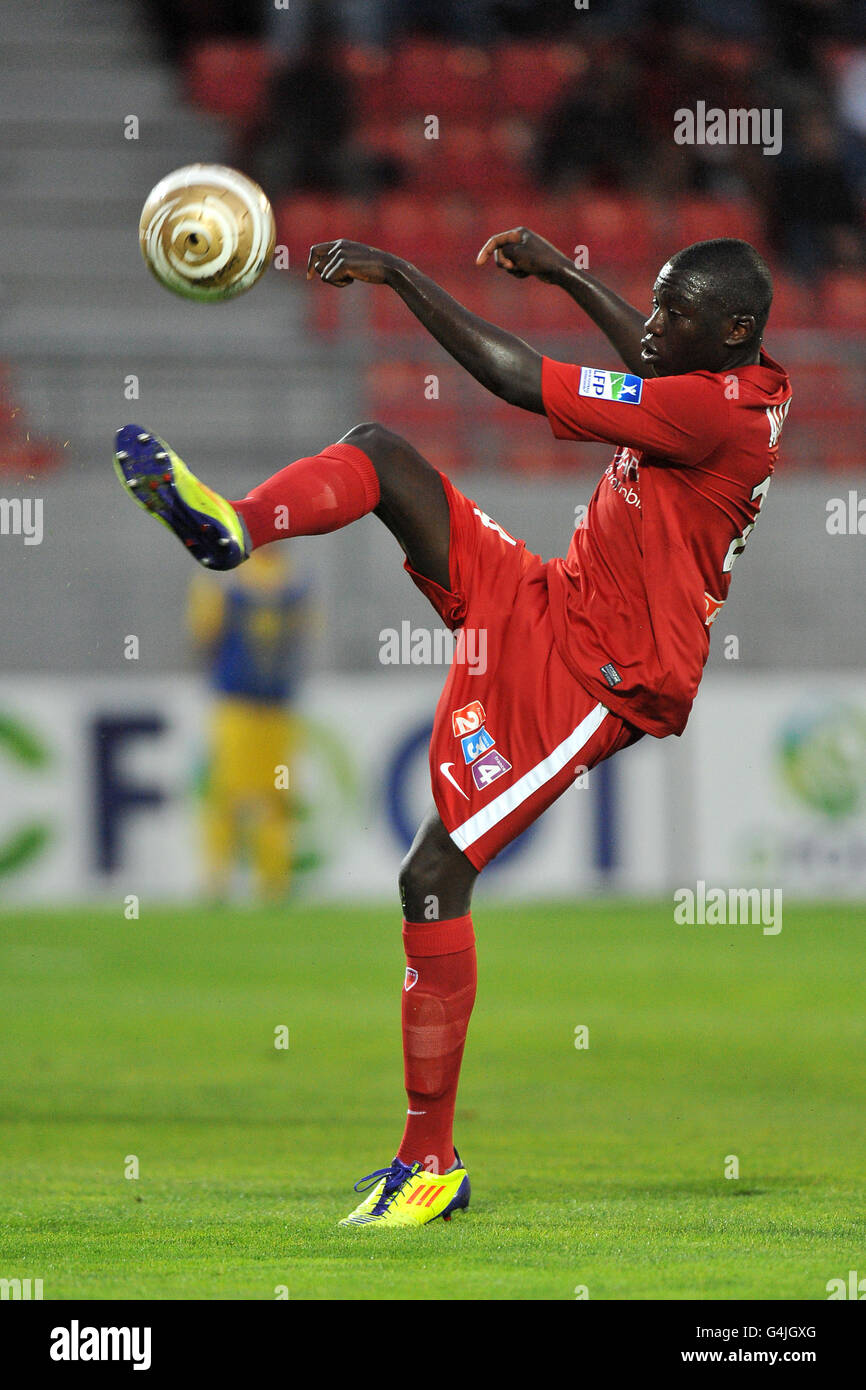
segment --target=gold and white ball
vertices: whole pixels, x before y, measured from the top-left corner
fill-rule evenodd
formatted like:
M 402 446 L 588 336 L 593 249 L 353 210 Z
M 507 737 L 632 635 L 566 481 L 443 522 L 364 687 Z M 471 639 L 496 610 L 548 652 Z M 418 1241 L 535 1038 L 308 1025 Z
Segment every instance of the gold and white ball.
M 259 185 L 242 173 L 226 166 L 196 163 L 176 170 L 161 180 L 147 197 L 139 223 L 140 249 L 151 272 L 167 289 L 195 301 L 217 301 L 232 298 L 250 289 L 262 275 L 273 255 L 276 232 L 274 217 L 269 200 Z

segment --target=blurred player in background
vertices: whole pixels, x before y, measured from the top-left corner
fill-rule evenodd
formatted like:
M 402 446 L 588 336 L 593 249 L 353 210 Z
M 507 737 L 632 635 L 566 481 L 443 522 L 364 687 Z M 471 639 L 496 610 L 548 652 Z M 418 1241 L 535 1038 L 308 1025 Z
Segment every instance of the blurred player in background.
M 262 549 L 224 585 L 198 575 L 189 590 L 188 623 L 193 640 L 206 656 L 214 700 L 211 716 L 203 813 L 205 885 L 208 897 L 221 901 L 230 896 L 236 869 L 249 858 L 256 895 L 269 901 L 284 899 L 291 885 L 294 808 L 292 765 L 298 742 L 298 726 L 292 710 L 305 664 L 311 616 L 309 583 L 296 578 L 286 547 Z

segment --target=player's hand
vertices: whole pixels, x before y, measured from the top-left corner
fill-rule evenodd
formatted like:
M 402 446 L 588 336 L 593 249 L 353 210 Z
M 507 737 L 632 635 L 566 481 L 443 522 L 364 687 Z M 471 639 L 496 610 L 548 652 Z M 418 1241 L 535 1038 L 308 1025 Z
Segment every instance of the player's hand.
M 324 282 L 343 288 L 354 280 L 375 284 L 385 283 L 387 267 L 394 263 L 395 258 L 387 253 L 360 243 L 341 239 L 314 245 L 310 248 L 306 277 L 309 281 L 316 273 Z
M 549 242 L 525 227 L 518 227 L 491 237 L 482 248 L 476 259 L 478 266 L 482 265 L 492 256 L 496 265 L 517 278 L 532 276 L 545 280 L 553 278 L 563 265 L 570 266 L 568 259 Z

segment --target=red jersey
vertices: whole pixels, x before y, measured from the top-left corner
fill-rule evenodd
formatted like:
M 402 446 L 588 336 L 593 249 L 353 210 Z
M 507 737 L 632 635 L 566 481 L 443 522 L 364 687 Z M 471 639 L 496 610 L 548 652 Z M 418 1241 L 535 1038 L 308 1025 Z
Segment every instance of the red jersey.
M 542 390 L 545 409 L 555 437 L 619 445 L 563 558 L 552 560 L 546 570 L 556 648 L 576 679 L 607 707 L 638 728 L 659 737 L 684 730 L 709 651 L 709 628 L 728 595 L 732 567 L 754 525 L 774 472 L 780 434 L 792 395 L 785 370 L 762 352 L 760 364 L 725 373 L 697 372 L 651 380 L 543 359 Z

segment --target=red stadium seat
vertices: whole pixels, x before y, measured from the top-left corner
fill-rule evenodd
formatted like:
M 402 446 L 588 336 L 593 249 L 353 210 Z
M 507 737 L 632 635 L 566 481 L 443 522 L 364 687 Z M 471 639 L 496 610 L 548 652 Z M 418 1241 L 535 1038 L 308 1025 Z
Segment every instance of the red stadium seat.
M 566 87 L 580 81 L 587 71 L 589 60 L 583 49 L 573 45 L 516 42 L 502 45 L 494 58 L 494 71 L 491 86 L 496 95 L 497 109 L 538 117 L 551 108 Z
M 491 59 L 484 49 L 460 46 L 433 40 L 413 40 L 401 46 L 395 53 L 388 88 L 391 114 L 413 113 L 423 116 L 436 115 L 444 128 L 451 122 L 469 119 L 484 122 L 493 109 L 494 89 L 491 79 Z
M 790 419 L 783 437 L 781 467 L 787 470 L 799 468 L 832 470 L 863 469 L 866 414 L 863 402 L 863 369 L 859 359 L 841 339 L 825 342 L 818 348 L 814 339 L 798 354 L 795 342 L 790 339 L 779 355 L 791 374 L 794 396 Z M 767 345 L 772 354 L 774 345 L 771 336 Z
M 273 62 L 269 49 L 256 41 L 234 40 L 214 40 L 195 45 L 186 59 L 186 82 L 189 101 L 203 109 L 224 117 L 239 125 L 249 125 L 259 119 L 264 111 L 273 70 Z
M 502 130 L 474 124 L 453 124 L 442 129 L 438 141 L 425 141 L 412 170 L 412 182 L 417 188 L 437 192 L 445 188 L 473 195 L 482 187 L 490 194 L 515 198 L 529 195 L 530 189 L 527 172 L 518 153 L 509 147 Z
M 21 406 L 6 366 L 0 364 L 0 470 L 10 473 L 31 476 L 36 473 L 50 470 L 63 462 L 65 458 L 62 446 L 58 446 L 31 431 L 27 416 Z
M 496 428 L 488 437 L 487 452 L 490 465 L 496 468 L 525 473 L 532 477 L 575 468 L 575 452 L 553 438 L 549 426 L 543 417 L 527 415 L 511 407 L 509 414 L 496 423 Z
M 863 326 L 866 321 L 866 273 L 853 271 L 838 271 L 827 276 L 822 294 L 822 304 L 826 326 L 845 331 L 856 331 L 862 334 Z
M 459 370 L 451 363 L 387 358 L 369 367 L 364 378 L 362 411 L 366 417 L 378 420 L 397 433 L 405 435 L 415 447 L 437 467 L 450 472 L 466 465 L 464 413 L 461 409 L 462 387 Z M 430 393 L 434 376 L 438 385 L 438 396 Z
M 479 190 L 479 194 L 475 201 L 478 219 L 478 251 L 490 236 L 506 231 L 521 225 L 529 225 L 534 227 L 533 217 L 542 202 L 537 193 L 516 197 L 489 196 L 484 190 Z
M 771 338 L 774 332 L 808 326 L 814 314 L 814 303 L 812 297 L 803 285 L 777 268 L 772 268 L 774 293 L 769 322 L 769 333 Z M 768 350 L 772 351 L 771 342 Z
M 630 265 L 650 259 L 654 242 L 654 211 L 649 201 L 634 195 L 599 193 L 583 194 L 575 213 L 578 234 L 575 241 L 588 248 L 590 271 L 595 267 L 600 271 L 608 265 Z
M 421 144 L 424 138 L 422 123 L 416 118 L 398 119 L 380 116 L 363 119 L 357 126 L 356 135 L 360 145 L 378 153 L 389 156 L 410 170 L 420 158 L 425 147 Z
M 483 202 L 484 215 L 497 224 L 490 230 L 501 231 L 522 223 L 532 227 L 572 259 L 576 255 L 578 246 L 587 248 L 589 271 L 603 274 L 607 266 L 632 266 L 654 261 L 657 232 L 657 211 L 649 200 L 630 194 L 589 191 L 552 197 L 539 196 L 527 193 L 518 205 L 506 199 Z
M 362 122 L 387 117 L 393 108 L 392 56 L 385 50 L 355 45 L 344 45 L 337 52 L 337 65 L 350 80 L 353 88 L 353 103 L 356 114 Z
M 396 420 L 402 424 L 438 427 L 452 426 L 461 419 L 462 384 L 458 367 L 446 360 L 430 361 L 386 358 L 369 366 L 365 379 L 365 394 L 377 417 L 389 421 Z
M 361 199 L 323 194 L 297 193 L 280 200 L 275 206 L 275 217 L 277 225 L 277 243 L 288 247 L 291 270 L 296 271 L 305 269 L 310 246 L 318 242 L 343 237 L 358 241 L 370 241 L 370 205 Z
M 375 244 L 417 263 L 421 269 L 459 275 L 471 270 L 473 260 L 480 246 L 478 225 L 474 209 L 466 196 L 457 195 L 446 198 L 415 194 L 400 193 L 388 195 L 380 199 L 375 211 L 371 237 Z
M 677 249 L 701 240 L 722 237 L 739 237 L 756 245 L 760 251 L 763 237 L 760 217 L 753 204 L 741 199 L 721 199 L 690 196 L 679 201 L 676 208 L 674 234 Z
M 408 260 L 428 263 L 436 254 L 439 245 L 440 237 L 431 219 L 431 205 L 425 198 L 405 192 L 384 195 L 379 201 L 375 209 L 372 234 L 376 245 Z
M 508 197 L 485 197 L 477 203 L 483 243 L 490 235 L 526 224 L 550 241 L 569 258 L 574 258 L 578 247 L 588 247 L 591 271 L 594 267 L 602 274 L 606 265 L 631 265 L 652 259 L 651 248 L 655 212 L 645 201 L 632 196 L 593 193 L 547 197 L 527 189 Z
M 661 265 L 655 261 L 647 261 L 644 266 L 626 269 L 618 268 L 607 274 L 601 271 L 601 277 L 619 296 L 648 318 L 652 310 L 652 299 L 653 287 Z

